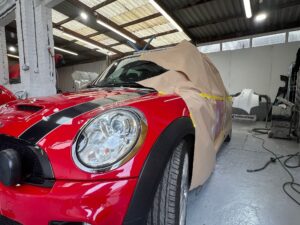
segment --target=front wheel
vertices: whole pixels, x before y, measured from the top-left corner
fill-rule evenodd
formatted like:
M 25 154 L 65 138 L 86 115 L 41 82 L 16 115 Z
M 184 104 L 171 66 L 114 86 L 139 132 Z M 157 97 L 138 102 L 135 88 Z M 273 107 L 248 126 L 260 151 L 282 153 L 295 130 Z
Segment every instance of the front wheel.
M 224 141 L 224 142 L 228 142 L 227 143 L 231 141 L 232 134 L 232 130 L 230 130 L 229 134 L 227 136 Z
M 155 197 L 153 205 L 150 211 L 148 216 L 147 225 L 185 225 L 186 220 L 187 204 L 187 200 L 189 188 L 189 157 L 187 149 L 187 144 L 185 141 L 181 141 L 179 145 L 175 149 L 172 156 L 169 161 L 164 172 L 162 179 L 158 187 Z

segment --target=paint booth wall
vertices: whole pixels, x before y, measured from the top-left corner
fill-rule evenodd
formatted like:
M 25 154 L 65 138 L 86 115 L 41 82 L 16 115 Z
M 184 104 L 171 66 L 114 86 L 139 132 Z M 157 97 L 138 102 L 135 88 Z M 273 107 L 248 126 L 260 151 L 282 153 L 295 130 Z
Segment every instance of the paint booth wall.
M 91 63 L 74 65 L 60 68 L 57 69 L 58 75 L 58 88 L 64 92 L 74 91 L 74 85 L 71 74 L 76 71 L 92 72 L 100 74 L 103 70 L 104 71 L 107 66 L 105 60 L 103 61 L 99 61 Z
M 284 75 L 288 73 L 288 69 L 291 63 L 295 61 L 297 51 L 300 46 L 300 42 L 296 42 L 292 43 L 280 44 L 276 45 L 252 48 L 239 50 L 219 52 L 217 53 L 209 53 L 208 55 L 219 70 L 226 87 L 230 94 L 233 94 L 239 92 L 245 88 L 250 88 L 260 94 L 268 94 L 273 100 L 276 96 L 279 86 L 283 84 L 280 80 L 280 75 Z

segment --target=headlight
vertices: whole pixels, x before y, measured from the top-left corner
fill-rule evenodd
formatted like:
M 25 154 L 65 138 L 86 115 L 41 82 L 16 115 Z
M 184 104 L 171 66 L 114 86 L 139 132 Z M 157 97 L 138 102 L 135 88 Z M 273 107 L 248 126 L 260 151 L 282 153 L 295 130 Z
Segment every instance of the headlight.
M 77 166 L 81 169 L 88 172 L 99 172 L 113 169 L 122 165 L 131 159 L 143 142 L 147 131 L 147 125 L 144 116 L 136 110 L 131 108 L 119 108 L 117 109 L 109 110 L 98 116 L 87 124 L 78 135 L 73 146 L 73 153 L 72 151 L 73 158 Z

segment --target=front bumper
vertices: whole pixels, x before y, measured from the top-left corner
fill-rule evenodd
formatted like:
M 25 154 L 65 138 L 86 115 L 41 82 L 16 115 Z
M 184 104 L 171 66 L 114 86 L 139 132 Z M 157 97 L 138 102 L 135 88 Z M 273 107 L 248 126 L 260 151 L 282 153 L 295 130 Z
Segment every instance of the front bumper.
M 51 221 L 78 222 L 85 222 L 94 225 L 122 225 L 129 204 L 136 185 L 137 179 L 124 179 L 124 180 L 97 182 L 88 182 L 56 181 L 52 188 L 44 188 L 28 185 L 24 185 L 13 187 L 6 187 L 0 184 L 0 209 L 1 215 L 20 223 L 23 225 L 49 225 Z

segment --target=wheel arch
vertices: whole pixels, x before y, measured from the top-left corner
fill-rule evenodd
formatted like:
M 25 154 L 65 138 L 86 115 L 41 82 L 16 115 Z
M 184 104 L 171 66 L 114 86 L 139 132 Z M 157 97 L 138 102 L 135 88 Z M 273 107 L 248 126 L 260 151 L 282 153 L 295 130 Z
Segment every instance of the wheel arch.
M 195 149 L 195 134 L 189 134 L 187 135 L 183 138 L 186 142 L 188 151 L 189 161 L 189 185 L 191 185 L 192 178 L 193 172 L 194 153 Z
M 193 162 L 193 157 L 194 153 L 193 149 L 195 133 L 195 129 L 192 120 L 188 117 L 180 117 L 171 122 L 165 130 L 161 134 L 152 147 L 141 171 L 135 190 L 133 194 L 125 216 L 124 218 L 123 225 L 141 225 L 146 224 L 148 213 L 153 203 L 156 191 L 166 166 L 176 145 L 178 145 L 181 140 L 185 139 L 192 149 L 189 153 L 190 162 Z M 191 167 L 194 164 L 190 163 Z

